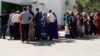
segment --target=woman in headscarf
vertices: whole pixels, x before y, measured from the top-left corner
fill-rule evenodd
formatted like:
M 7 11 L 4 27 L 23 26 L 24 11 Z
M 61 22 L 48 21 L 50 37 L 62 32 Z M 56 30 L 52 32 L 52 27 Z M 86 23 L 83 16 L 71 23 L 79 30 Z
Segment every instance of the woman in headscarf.
M 54 15 L 56 19 L 53 26 L 54 26 L 54 39 L 58 39 L 58 26 L 57 17 L 54 11 L 53 14 Z
M 74 38 L 77 36 L 77 30 L 74 29 L 77 29 L 77 20 L 74 14 L 75 13 L 71 11 L 69 12 L 70 16 L 70 35 L 73 39 Z
M 47 16 L 46 18 L 47 13 L 45 12 L 42 13 L 41 24 L 41 36 L 42 40 L 47 40 Z
M 96 20 L 96 25 L 97 29 L 96 34 L 100 35 L 100 12 L 98 12 Z
M 65 11 L 65 16 L 64 20 L 65 30 L 65 36 L 66 38 L 70 38 L 70 31 L 69 33 L 70 29 L 69 25 L 70 23 L 70 18 L 69 11 Z
M 83 19 L 81 14 L 80 13 L 79 11 L 76 15 L 77 21 L 77 37 L 82 37 L 83 35 L 83 27 L 84 23 L 83 25 Z
M 95 22 L 94 13 L 90 13 L 90 34 L 91 36 L 94 32 L 94 35 L 96 35 L 96 29 Z

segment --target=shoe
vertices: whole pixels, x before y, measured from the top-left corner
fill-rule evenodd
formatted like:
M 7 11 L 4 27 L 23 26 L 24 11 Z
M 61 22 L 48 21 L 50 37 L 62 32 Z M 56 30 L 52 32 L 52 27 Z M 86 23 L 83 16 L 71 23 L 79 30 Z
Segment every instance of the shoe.
M 36 41 L 39 41 L 41 39 L 36 39 Z
M 26 41 L 26 44 L 30 43 L 28 42 L 30 41 Z
M 24 43 L 24 41 L 21 42 Z
M 49 39 L 51 41 L 54 39 Z
M 3 39 L 6 39 L 4 36 Z

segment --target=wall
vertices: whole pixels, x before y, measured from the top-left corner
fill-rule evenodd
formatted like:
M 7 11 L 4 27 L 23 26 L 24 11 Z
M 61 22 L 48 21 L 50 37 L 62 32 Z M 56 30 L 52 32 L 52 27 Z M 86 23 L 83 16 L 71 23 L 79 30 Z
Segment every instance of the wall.
M 41 8 L 41 6 L 42 6 L 42 10 L 41 11 L 44 11 L 44 10 L 48 12 L 49 9 L 50 9 L 56 13 L 57 16 L 57 19 L 58 19 L 58 23 L 60 26 L 62 23 L 61 23 L 62 20 L 60 19 L 63 18 L 61 16 L 62 15 L 61 0 L 49 0 L 49 1 L 48 0 L 37 0 L 38 1 L 38 4 L 35 4 L 33 5 L 33 11 L 35 11 L 35 9 L 37 7 Z M 44 3 L 44 5 L 39 5 L 39 3 Z M 34 1 L 31 1 L 31 2 L 34 2 Z M 36 1 L 36 0 L 35 0 Z
M 3 0 L 1 1 L 12 3 L 19 4 L 22 3 L 20 2 L 24 0 Z
M 76 5 L 76 0 L 68 0 L 68 5 L 66 5 L 66 10 L 76 11 L 77 10 L 73 7 Z
M 30 5 L 32 3 L 29 1 L 33 1 L 31 0 L 21 0 L 20 3 L 22 5 Z
M 75 2 L 76 0 L 68 0 L 69 1 L 69 5 L 67 5 L 65 6 L 65 2 L 66 0 L 2 0 L 2 1 L 5 1 L 5 2 L 15 3 L 15 4 L 22 4 L 22 3 L 26 4 L 27 2 L 30 2 L 31 5 L 31 2 L 34 2 L 37 1 L 38 3 L 37 4 L 32 4 L 33 8 L 32 9 L 35 12 L 35 8 L 39 7 L 41 10 L 40 11 L 44 11 L 45 9 L 47 12 L 49 9 L 53 10 L 56 14 L 58 19 L 58 23 L 59 25 L 63 25 L 63 15 L 64 15 L 64 12 L 65 10 L 73 10 L 76 11 L 76 9 L 73 8 L 75 4 Z M 45 3 L 41 5 L 40 3 Z M 1 5 L 0 5 L 0 10 L 1 10 Z M 1 0 L 0 0 L 1 1 Z M 1 3 L 1 2 L 0 2 Z M 0 11 L 1 12 L 1 11 Z
M 58 23 L 59 25 L 63 25 L 65 23 L 63 22 L 64 14 L 65 10 L 77 11 L 76 10 L 74 7 L 74 5 L 76 5 L 75 1 L 77 0 L 68 0 L 69 4 L 67 5 L 65 5 L 65 1 L 67 0 L 31 0 L 31 2 L 37 2 L 35 1 L 39 2 L 37 4 L 33 4 L 33 11 L 35 11 L 35 8 L 38 7 L 43 10 L 40 10 L 42 11 L 46 10 L 47 12 L 50 8 L 51 9 L 56 13 L 58 19 Z M 39 3 L 44 3 L 44 5 L 40 5 Z

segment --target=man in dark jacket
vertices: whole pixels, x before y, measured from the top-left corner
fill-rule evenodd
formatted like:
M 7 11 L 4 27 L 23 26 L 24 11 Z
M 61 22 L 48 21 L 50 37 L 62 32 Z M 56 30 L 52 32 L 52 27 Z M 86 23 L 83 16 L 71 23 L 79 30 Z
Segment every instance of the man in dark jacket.
M 36 40 L 41 40 L 41 22 L 42 14 L 43 13 L 39 12 L 39 8 L 36 8 L 37 14 L 36 12 L 35 19 L 35 34 Z
M 2 15 L 0 17 L 1 21 L 1 25 L 0 34 L 0 39 L 3 35 L 3 39 L 5 39 L 5 36 L 7 28 L 7 24 L 9 16 L 5 10 Z

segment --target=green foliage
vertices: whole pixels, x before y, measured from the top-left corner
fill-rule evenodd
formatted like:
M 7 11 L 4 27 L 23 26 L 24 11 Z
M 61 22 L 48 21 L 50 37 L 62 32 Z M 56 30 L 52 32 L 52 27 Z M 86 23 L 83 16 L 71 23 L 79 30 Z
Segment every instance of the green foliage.
M 77 2 L 78 8 L 77 6 L 78 11 L 82 11 L 81 12 L 83 11 L 90 12 L 95 12 L 100 11 L 100 0 L 76 0 Z M 80 9 L 79 10 L 79 8 L 80 8 Z M 81 10 L 81 8 L 82 8 L 82 9 Z

